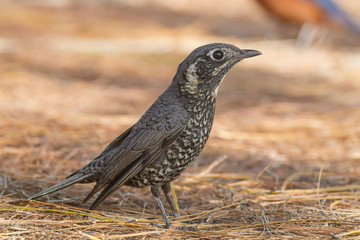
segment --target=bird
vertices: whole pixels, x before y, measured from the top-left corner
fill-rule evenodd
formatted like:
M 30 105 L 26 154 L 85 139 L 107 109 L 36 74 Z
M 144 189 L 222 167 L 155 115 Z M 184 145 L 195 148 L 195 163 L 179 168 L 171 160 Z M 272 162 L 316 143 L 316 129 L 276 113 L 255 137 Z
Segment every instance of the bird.
M 228 71 L 237 63 L 243 59 L 261 55 L 260 51 L 247 49 L 243 50 L 233 45 L 224 43 L 212 43 L 197 48 L 190 53 L 178 67 L 175 75 L 169 86 L 148 109 L 136 123 L 111 142 L 106 148 L 86 165 L 73 173 L 62 181 L 30 197 L 29 200 L 38 198 L 60 190 L 76 183 L 87 183 L 96 182 L 92 190 L 86 197 L 83 202 L 87 202 L 94 194 L 100 191 L 100 193 L 90 207 L 90 211 L 95 208 L 112 193 L 124 185 L 135 187 L 149 187 L 161 211 L 165 223 L 164 227 L 169 228 L 170 222 L 160 197 L 162 190 L 175 218 L 179 215 L 170 194 L 171 190 L 171 182 L 178 178 L 181 174 L 200 153 L 208 139 L 213 122 L 218 89 Z
M 257 0 L 258 3 L 267 11 L 273 15 L 284 21 L 301 24 L 311 24 L 318 25 L 325 22 L 335 22 L 340 24 L 354 33 L 360 37 L 360 25 L 350 14 L 345 11 L 333 0 Z
M 314 4 L 315 4 L 326 14 L 324 14 L 327 18 L 332 20 L 341 24 L 357 35 L 360 36 L 360 26 L 359 22 L 354 19 L 350 14 L 346 12 L 338 5 L 336 3 L 334 0 L 312 0 Z

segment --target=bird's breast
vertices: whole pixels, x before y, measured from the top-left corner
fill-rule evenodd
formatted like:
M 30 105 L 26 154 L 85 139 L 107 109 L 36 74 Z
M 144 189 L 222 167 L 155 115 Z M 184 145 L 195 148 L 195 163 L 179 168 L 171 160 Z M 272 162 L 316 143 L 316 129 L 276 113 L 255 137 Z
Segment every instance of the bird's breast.
M 127 183 L 127 185 L 138 186 L 138 187 L 169 182 L 180 176 L 180 175 L 200 153 L 204 147 L 210 134 L 214 117 L 215 106 L 215 102 L 211 102 L 211 104 L 192 106 L 191 117 L 186 127 L 180 135 L 164 152 L 159 158 L 159 159 L 145 169 L 143 170 Z

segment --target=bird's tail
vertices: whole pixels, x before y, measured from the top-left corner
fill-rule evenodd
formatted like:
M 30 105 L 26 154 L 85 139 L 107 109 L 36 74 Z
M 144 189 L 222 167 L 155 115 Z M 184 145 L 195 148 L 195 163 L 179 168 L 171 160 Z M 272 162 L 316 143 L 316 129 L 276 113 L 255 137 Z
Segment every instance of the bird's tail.
M 77 183 L 81 182 L 87 179 L 93 175 L 93 174 L 84 175 L 76 174 L 70 176 L 64 180 L 58 183 L 43 191 L 31 196 L 29 199 L 30 200 L 38 198 L 44 196 L 62 189 L 74 184 Z

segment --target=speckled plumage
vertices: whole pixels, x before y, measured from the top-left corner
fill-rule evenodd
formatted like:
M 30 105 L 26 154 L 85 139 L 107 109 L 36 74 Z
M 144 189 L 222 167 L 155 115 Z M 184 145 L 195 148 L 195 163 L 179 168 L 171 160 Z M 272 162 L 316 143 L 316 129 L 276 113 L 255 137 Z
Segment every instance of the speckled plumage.
M 151 186 L 151 190 L 161 209 L 167 228 L 170 224 L 167 215 L 159 197 L 161 188 L 164 192 L 174 215 L 178 216 L 176 210 L 169 194 L 171 181 L 175 180 L 200 153 L 208 140 L 214 117 L 216 100 L 218 88 L 229 69 L 242 59 L 258 55 L 261 53 L 254 50 L 241 50 L 233 45 L 218 43 L 203 46 L 196 49 L 179 65 L 176 75 L 167 90 L 160 96 L 137 122 L 112 142 L 97 156 L 88 164 L 71 175 L 61 182 L 29 198 L 34 199 L 59 190 L 76 183 L 97 182 L 93 189 L 84 200 L 84 203 L 97 192 L 102 190 L 89 209 L 95 208 L 108 196 L 120 187 L 126 185 L 137 187 Z

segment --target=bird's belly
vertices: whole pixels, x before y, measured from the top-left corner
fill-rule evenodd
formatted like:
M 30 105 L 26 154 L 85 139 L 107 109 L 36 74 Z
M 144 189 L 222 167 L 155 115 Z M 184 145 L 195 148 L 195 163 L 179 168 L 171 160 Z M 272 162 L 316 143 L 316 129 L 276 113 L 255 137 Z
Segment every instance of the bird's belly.
M 169 146 L 164 152 L 155 162 L 144 169 L 128 181 L 126 185 L 140 187 L 164 183 L 172 181 L 179 177 L 180 175 L 200 153 L 204 147 L 210 133 L 212 122 L 212 115 L 210 118 L 206 118 L 208 122 L 200 118 L 201 122 L 194 120 L 190 122 L 183 132 L 174 143 Z

